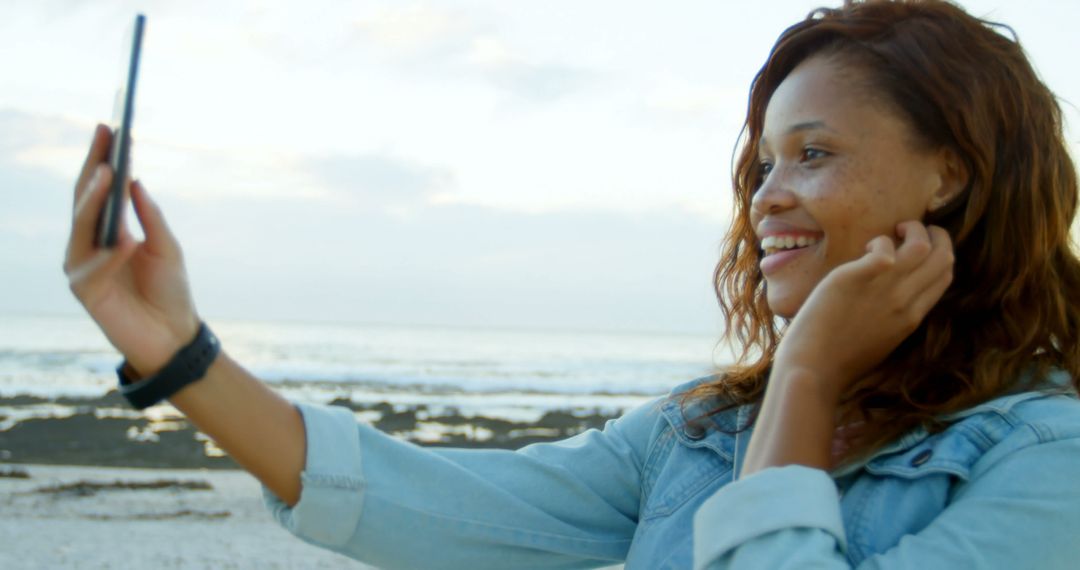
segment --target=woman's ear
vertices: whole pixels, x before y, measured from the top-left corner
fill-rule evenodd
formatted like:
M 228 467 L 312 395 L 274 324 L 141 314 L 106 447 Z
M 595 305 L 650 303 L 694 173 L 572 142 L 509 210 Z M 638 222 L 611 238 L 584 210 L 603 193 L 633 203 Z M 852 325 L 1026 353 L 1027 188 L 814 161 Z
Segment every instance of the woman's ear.
M 938 151 L 939 172 L 940 176 L 938 188 L 931 195 L 927 208 L 927 213 L 935 213 L 948 205 L 963 192 L 968 185 L 970 176 L 966 165 L 957 152 L 950 147 L 944 147 Z

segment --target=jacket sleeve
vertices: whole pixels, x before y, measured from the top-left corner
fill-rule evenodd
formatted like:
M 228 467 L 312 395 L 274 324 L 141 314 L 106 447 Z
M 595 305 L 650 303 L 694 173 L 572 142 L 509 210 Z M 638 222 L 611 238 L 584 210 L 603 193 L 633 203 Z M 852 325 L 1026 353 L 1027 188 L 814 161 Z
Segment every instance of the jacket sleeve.
M 955 493 L 952 503 L 920 533 L 905 536 L 895 547 L 862 561 L 858 569 L 960 568 L 1038 568 L 1046 570 L 1076 568 L 1080 550 L 1073 537 L 1080 524 L 1080 439 L 1065 439 L 1024 446 L 975 471 L 971 480 Z M 724 487 L 702 505 L 694 519 L 695 569 L 789 569 L 804 568 L 839 569 L 853 568 L 845 555 L 845 536 L 836 486 L 827 473 L 799 465 L 767 469 Z
M 300 501 L 291 509 L 264 487 L 264 501 L 281 525 L 304 540 L 382 568 L 585 568 L 609 565 L 624 559 L 636 528 L 640 496 L 640 475 L 649 442 L 661 419 L 653 401 L 607 423 L 603 430 L 590 430 L 561 442 L 536 444 L 517 450 L 423 448 L 394 438 L 356 420 L 349 410 L 339 407 L 298 404 L 306 427 L 307 452 Z

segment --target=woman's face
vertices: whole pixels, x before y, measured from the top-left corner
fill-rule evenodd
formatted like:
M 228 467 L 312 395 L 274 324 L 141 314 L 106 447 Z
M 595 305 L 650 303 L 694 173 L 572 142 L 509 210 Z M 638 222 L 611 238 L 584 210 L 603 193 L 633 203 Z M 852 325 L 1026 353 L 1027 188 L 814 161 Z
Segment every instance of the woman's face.
M 866 82 L 858 79 L 859 72 L 833 58 L 814 56 L 797 66 L 776 89 L 767 107 L 759 152 L 765 176 L 752 201 L 751 219 L 764 254 L 760 265 L 767 284 L 767 300 L 772 311 L 779 316 L 793 318 L 813 289 L 831 269 L 864 255 L 867 242 L 881 234 L 895 238 L 895 226 L 902 221 L 923 218 L 934 194 L 942 187 L 942 153 L 917 149 L 912 129 L 893 110 L 867 94 Z

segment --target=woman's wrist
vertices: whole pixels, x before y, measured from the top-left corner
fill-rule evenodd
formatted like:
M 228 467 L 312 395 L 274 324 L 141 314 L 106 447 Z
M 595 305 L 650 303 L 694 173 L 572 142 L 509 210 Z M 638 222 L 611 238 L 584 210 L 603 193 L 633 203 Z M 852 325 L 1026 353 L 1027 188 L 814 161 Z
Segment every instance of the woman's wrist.
M 179 350 L 160 371 L 147 378 L 131 378 L 131 368 L 126 359 L 117 370 L 121 393 L 136 409 L 143 409 L 169 398 L 189 385 L 202 379 L 220 352 L 220 342 L 205 323 L 201 323 L 195 338 Z
M 197 316 L 192 315 L 183 325 L 168 328 L 172 329 L 162 335 L 165 340 L 151 346 L 141 347 L 123 355 L 128 367 L 128 372 L 133 373 L 132 378 L 136 380 L 150 377 L 159 373 L 181 350 L 195 339 L 202 323 Z
M 825 470 L 831 467 L 831 443 L 834 430 L 838 393 L 834 385 L 816 371 L 806 368 L 777 366 L 771 373 L 761 411 L 754 426 L 748 451 L 739 478 L 767 468 L 796 464 Z
M 812 367 L 775 360 L 769 377 L 768 386 L 778 392 L 798 391 L 801 397 L 811 397 L 816 405 L 835 408 L 838 404 L 842 386 L 848 383 L 840 377 L 840 372 L 836 371 L 829 372 L 822 369 L 824 367 Z

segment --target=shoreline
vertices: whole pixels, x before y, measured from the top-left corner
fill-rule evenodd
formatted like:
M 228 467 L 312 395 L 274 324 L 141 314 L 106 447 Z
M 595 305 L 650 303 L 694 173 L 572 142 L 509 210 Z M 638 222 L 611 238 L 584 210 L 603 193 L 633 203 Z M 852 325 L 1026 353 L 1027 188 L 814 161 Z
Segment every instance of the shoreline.
M 53 399 L 28 396 L 0 397 L 0 465 L 16 464 L 122 467 L 161 469 L 242 469 L 207 437 L 196 429 L 170 405 L 157 406 L 141 412 L 131 409 L 116 390 L 97 398 L 62 397 Z M 384 401 L 359 403 L 339 398 L 328 403 L 349 408 L 358 419 L 398 438 L 425 446 L 516 449 L 532 443 L 563 439 L 591 428 L 602 428 L 605 422 L 621 413 L 565 408 L 546 411 L 534 422 L 513 421 L 504 418 L 463 414 L 455 408 L 431 407 L 425 404 L 395 405 Z

